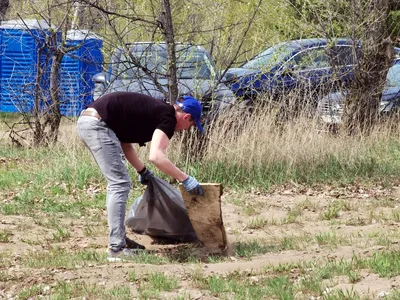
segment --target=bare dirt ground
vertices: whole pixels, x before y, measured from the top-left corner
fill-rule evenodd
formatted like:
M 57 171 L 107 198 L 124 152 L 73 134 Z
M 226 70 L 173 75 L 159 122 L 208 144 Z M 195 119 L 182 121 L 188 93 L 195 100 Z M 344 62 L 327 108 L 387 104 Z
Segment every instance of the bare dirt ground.
M 360 188 L 317 189 L 312 190 L 300 189 L 285 189 L 270 195 L 244 194 L 226 192 L 223 197 L 222 212 L 230 246 L 227 256 L 211 261 L 195 247 L 183 248 L 187 255 L 193 255 L 198 261 L 194 263 L 185 259 L 179 260 L 183 253 L 180 247 L 187 247 L 180 245 L 165 245 L 153 244 L 150 238 L 129 233 L 129 237 L 145 245 L 149 252 L 153 253 L 158 257 L 174 257 L 173 263 L 169 262 L 158 264 L 142 262 L 127 262 L 109 263 L 105 259 L 91 263 L 79 261 L 71 266 L 67 263 L 58 262 L 44 263 L 43 253 L 50 253 L 53 246 L 71 253 L 90 250 L 105 256 L 107 241 L 108 243 L 105 211 L 97 218 L 83 217 L 79 219 L 57 218 L 59 228 L 66 228 L 69 233 L 59 238 L 60 234 L 51 224 L 51 216 L 45 214 L 30 216 L 0 215 L 0 230 L 8 232 L 8 240 L 0 243 L 0 258 L 2 262 L 0 272 L 0 299 L 14 298 L 24 289 L 41 284 L 48 290 L 57 282 L 84 282 L 107 288 L 122 286 L 129 286 L 134 299 L 138 297 L 137 284 L 141 277 L 152 272 L 161 272 L 179 278 L 179 288 L 171 292 L 160 293 L 161 298 L 170 299 L 184 292 L 190 299 L 218 299 L 217 295 L 193 285 L 193 273 L 199 272 L 206 276 L 214 275 L 224 276 L 233 272 L 248 272 L 250 276 L 257 276 L 257 272 L 269 267 L 290 264 L 327 262 L 341 259 L 350 260 L 354 255 L 364 258 L 370 257 L 375 252 L 389 247 L 394 248 L 399 241 L 399 220 L 393 220 L 393 212 L 398 208 L 400 189 L 386 190 L 380 187 L 376 187 L 364 190 Z M 375 299 L 384 293 L 400 288 L 400 276 L 385 279 L 368 271 L 362 272 L 358 282 L 350 283 L 346 276 L 337 276 L 329 285 L 331 289 L 352 290 L 367 299 Z M 257 241 L 270 246 L 273 250 L 247 257 L 236 255 L 235 246 L 246 241 Z M 134 270 L 137 282 L 129 281 L 129 274 Z M 291 273 L 292 278 L 301 277 L 295 268 Z M 315 298 L 298 296 L 298 299 L 319 299 Z M 285 243 L 290 246 L 274 247 Z M 338 204 L 340 209 L 333 211 Z M 323 236 L 329 237 L 321 242 Z

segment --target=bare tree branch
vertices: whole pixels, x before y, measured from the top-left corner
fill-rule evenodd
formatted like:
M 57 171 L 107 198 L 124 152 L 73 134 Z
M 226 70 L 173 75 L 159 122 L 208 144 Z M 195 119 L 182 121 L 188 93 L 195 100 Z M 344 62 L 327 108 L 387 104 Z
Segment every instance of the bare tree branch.
M 115 12 L 109 10 L 99 5 L 95 2 L 94 2 L 87 0 L 79 0 L 82 2 L 92 7 L 97 9 L 106 15 L 115 16 L 128 19 L 132 21 L 137 21 L 141 22 L 146 23 L 153 26 L 158 26 L 158 23 L 151 20 L 146 20 L 148 19 L 138 17 L 134 15 L 126 14 L 122 14 Z
M 260 8 L 263 1 L 264 0 L 259 0 L 258 4 L 257 4 L 247 25 L 242 35 L 242 37 L 235 53 L 233 57 L 229 63 L 227 65 L 225 69 L 219 77 L 218 81 L 220 82 L 228 70 L 238 58 L 241 50 L 245 41 L 245 37 L 246 37 L 251 27 Z

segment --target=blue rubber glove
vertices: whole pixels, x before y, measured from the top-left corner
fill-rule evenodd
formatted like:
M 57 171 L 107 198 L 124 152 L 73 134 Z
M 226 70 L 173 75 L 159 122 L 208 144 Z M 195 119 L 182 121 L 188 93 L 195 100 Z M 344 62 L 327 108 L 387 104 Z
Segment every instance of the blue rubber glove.
M 199 183 L 194 177 L 188 176 L 182 183 L 186 191 L 193 195 L 199 195 L 203 196 L 204 194 L 204 192 L 202 188 Z
M 141 184 L 146 185 L 148 184 L 150 180 L 154 175 L 147 167 L 139 176 L 139 181 L 140 179 Z

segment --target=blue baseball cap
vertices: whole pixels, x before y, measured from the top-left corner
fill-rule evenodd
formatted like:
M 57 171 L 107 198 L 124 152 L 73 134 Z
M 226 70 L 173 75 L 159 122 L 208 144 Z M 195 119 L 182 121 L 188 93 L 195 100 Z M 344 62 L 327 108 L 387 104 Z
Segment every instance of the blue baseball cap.
M 191 116 L 200 132 L 203 133 L 203 128 L 200 121 L 201 120 L 202 112 L 202 107 L 198 100 L 191 96 L 182 96 L 176 103 L 183 111 L 191 115 Z

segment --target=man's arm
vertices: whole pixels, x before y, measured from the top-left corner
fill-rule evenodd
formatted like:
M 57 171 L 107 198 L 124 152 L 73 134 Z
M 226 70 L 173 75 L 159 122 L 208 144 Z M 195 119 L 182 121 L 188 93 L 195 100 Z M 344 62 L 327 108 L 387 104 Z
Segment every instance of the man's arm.
M 128 161 L 138 172 L 144 169 L 144 165 L 142 161 L 139 158 L 133 146 L 133 144 L 129 143 L 122 143 L 121 141 L 121 146 L 125 156 Z
M 168 158 L 165 152 L 167 147 L 169 143 L 169 139 L 166 134 L 162 131 L 157 128 L 153 134 L 151 143 L 149 159 L 159 170 L 181 182 L 188 178 L 188 175 L 183 172 L 172 163 Z

